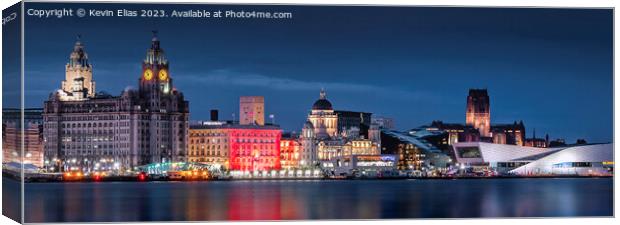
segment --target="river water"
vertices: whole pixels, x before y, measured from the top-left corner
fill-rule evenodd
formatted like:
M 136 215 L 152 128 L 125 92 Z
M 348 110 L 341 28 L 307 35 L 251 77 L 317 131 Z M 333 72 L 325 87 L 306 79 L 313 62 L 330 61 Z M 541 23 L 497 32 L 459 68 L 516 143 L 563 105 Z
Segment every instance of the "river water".
M 25 210 L 26 222 L 86 222 L 131 221 L 278 220 L 334 219 L 433 218 L 525 217 L 613 216 L 613 178 L 538 178 L 534 179 L 470 179 L 448 180 L 342 180 L 284 181 L 223 181 L 201 182 L 120 182 L 86 183 L 26 183 Z M 5 201 L 18 201 L 19 193 L 4 193 Z M 2 179 L 9 185 L 19 186 L 14 180 Z

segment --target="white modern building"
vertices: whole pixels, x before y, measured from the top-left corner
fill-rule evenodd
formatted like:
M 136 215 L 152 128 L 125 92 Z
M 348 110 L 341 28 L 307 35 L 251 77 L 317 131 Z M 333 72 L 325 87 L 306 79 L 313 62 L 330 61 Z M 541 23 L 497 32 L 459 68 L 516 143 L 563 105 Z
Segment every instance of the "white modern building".
M 613 175 L 614 160 L 613 157 L 613 144 L 609 143 L 605 144 L 595 144 L 572 146 L 567 146 L 552 148 L 540 148 L 478 142 L 462 142 L 453 144 L 453 148 L 456 161 L 460 168 L 466 168 L 474 172 L 492 171 L 502 174 L 509 174 L 525 176 L 560 175 L 597 176 L 604 176 Z

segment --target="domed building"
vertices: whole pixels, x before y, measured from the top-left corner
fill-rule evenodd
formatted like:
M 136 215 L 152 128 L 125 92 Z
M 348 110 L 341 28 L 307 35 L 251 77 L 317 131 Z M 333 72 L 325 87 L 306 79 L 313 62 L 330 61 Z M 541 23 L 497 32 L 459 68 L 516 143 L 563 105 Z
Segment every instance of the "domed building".
M 302 131 L 302 139 L 303 153 L 302 157 L 307 167 L 309 162 L 328 162 L 335 158 L 339 157 L 355 155 L 376 155 L 380 154 L 379 145 L 380 147 L 380 138 L 376 127 L 370 130 L 372 134 L 370 138 L 366 136 L 360 135 L 360 126 L 355 127 L 339 126 L 340 117 L 339 112 L 350 112 L 348 111 L 335 111 L 331 102 L 327 99 L 325 90 L 321 90 L 319 99 L 315 101 L 313 105 L 307 121 L 304 125 Z
M 311 112 L 308 116 L 308 121 L 313 124 L 314 132 L 315 136 L 319 139 L 324 139 L 331 138 L 335 137 L 338 133 L 338 117 L 333 108 L 331 102 L 327 100 L 325 90 L 321 90 L 319 99 L 313 104 Z
M 326 94 L 324 90 L 321 90 L 320 97 L 313 105 L 312 108 L 313 112 L 315 110 L 332 110 L 333 112 L 333 108 L 331 102 L 326 99 Z

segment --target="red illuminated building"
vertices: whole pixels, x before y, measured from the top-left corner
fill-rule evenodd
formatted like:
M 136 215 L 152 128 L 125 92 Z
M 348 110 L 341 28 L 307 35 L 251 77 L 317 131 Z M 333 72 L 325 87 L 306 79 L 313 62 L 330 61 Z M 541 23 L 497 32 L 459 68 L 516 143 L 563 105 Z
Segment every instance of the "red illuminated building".
M 230 149 L 229 162 L 231 170 L 254 171 L 259 171 L 280 170 L 281 166 L 280 161 L 280 141 L 282 132 L 277 126 L 249 126 L 237 125 L 227 129 Z
M 299 167 L 300 157 L 300 153 L 302 149 L 302 145 L 299 141 L 294 138 L 286 138 L 281 140 L 280 146 L 281 146 L 281 165 L 283 169 L 290 169 Z

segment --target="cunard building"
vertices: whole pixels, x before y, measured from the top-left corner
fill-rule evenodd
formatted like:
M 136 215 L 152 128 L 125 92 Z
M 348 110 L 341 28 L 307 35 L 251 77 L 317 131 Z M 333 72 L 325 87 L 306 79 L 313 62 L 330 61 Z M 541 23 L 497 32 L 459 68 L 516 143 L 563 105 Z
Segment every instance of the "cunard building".
M 80 40 L 76 42 L 66 67 L 66 79 L 62 82 L 61 89 L 54 92 L 44 104 L 43 120 L 44 146 L 45 159 L 55 164 L 61 170 L 76 170 L 89 171 L 100 170 L 123 171 L 149 163 L 177 161 L 186 161 L 187 140 L 188 132 L 189 103 L 184 98 L 183 94 L 175 89 L 169 71 L 169 65 L 159 41 L 154 33 L 150 47 L 147 51 L 138 80 L 138 90 L 126 88 L 118 97 L 95 91 L 95 82 L 93 76 L 93 68 L 89 61 L 84 47 Z

